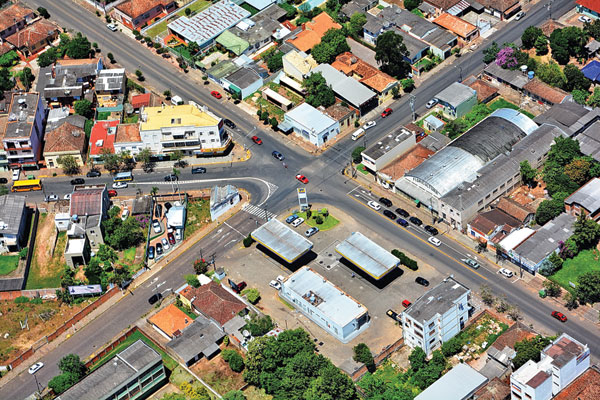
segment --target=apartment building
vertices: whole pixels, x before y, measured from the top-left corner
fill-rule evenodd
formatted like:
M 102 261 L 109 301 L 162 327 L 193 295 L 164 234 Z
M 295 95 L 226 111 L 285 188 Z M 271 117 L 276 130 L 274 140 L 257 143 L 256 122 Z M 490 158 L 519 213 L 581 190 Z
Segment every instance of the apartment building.
M 8 120 L 3 141 L 3 146 L 7 154 L 8 163 L 11 168 L 39 168 L 38 164 L 42 156 L 42 144 L 44 136 L 44 131 L 43 124 L 45 113 L 41 99 L 38 93 L 14 93 L 9 110 Z

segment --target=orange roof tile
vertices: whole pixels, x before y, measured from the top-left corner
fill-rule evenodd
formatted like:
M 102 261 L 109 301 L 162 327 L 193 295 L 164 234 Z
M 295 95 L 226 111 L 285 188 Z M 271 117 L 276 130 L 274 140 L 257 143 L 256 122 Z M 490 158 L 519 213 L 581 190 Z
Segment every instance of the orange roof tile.
M 151 93 L 149 91 L 148 93 L 137 95 L 132 96 L 131 99 L 131 105 L 135 108 L 139 108 L 143 106 L 149 106 L 150 104 Z
M 586 370 L 583 374 L 578 377 L 556 395 L 553 399 L 556 400 L 595 400 L 600 399 L 600 370 L 595 365 Z
M 382 173 L 389 176 L 393 179 L 396 180 L 402 177 L 407 172 L 415 168 L 432 155 L 435 153 L 419 144 L 418 144 L 409 151 L 389 164 L 381 170 Z
M 313 48 L 313 47 L 321 42 L 321 37 L 330 29 L 341 29 L 341 25 L 335 22 L 327 13 L 324 12 L 314 17 L 312 21 L 305 23 L 301 32 L 297 34 L 295 39 L 288 40 L 288 42 L 300 50 L 305 52 Z
M 64 122 L 54 130 L 46 131 L 44 153 L 72 151 L 76 151 L 83 153 L 85 147 L 86 139 L 85 130 L 68 122 Z
M 510 399 L 510 387 L 508 383 L 501 381 L 499 378 L 495 377 L 484 386 L 475 393 L 475 397 L 479 400 L 506 400 Z
M 130 17 L 130 18 L 134 19 L 143 14 L 160 5 L 165 6 L 169 4 L 174 2 L 174 0 L 128 0 L 116 6 L 117 9 Z
M 540 98 L 549 102 L 553 104 L 557 104 L 562 102 L 569 94 L 558 88 L 552 87 L 549 85 L 536 78 L 533 78 L 523 86 L 524 89 Z
M 173 304 L 172 303 L 148 319 L 153 324 L 168 336 L 172 338 L 174 333 L 177 331 L 181 331 L 192 323 L 193 320 Z
M 6 41 L 18 48 L 27 47 L 31 47 L 41 42 L 51 36 L 58 34 L 58 29 L 52 22 L 45 20 L 39 20 L 31 25 L 27 26 L 23 29 L 6 38 Z
M 56 65 L 67 66 L 81 65 L 92 64 L 97 64 L 99 60 L 97 58 L 83 59 L 70 59 L 66 58 L 68 59 L 61 59 L 56 61 Z
M 350 52 L 344 52 L 336 57 L 336 60 L 331 65 L 331 66 L 347 75 L 357 74 L 360 77 L 359 81 L 369 87 L 381 93 L 397 80 L 385 73 L 380 71 L 368 63 L 357 57 Z
M 135 123 L 130 124 L 121 124 L 117 125 L 116 137 L 115 138 L 115 143 L 124 143 L 137 142 L 141 142 L 141 138 L 139 128 L 139 124 Z
M 443 13 L 438 17 L 433 20 L 433 22 L 450 31 L 458 35 L 464 39 L 468 37 L 474 30 L 477 30 L 476 26 L 475 26 L 464 20 L 448 13 Z
M 483 101 L 487 99 L 499 91 L 499 89 L 488 83 L 480 79 L 476 79 L 471 83 L 467 85 L 473 89 L 477 92 L 478 101 Z
M 207 316 L 211 318 L 220 324 L 223 325 L 230 320 L 241 311 L 245 309 L 246 305 L 216 282 L 213 281 L 194 289 L 194 299 L 191 304 L 198 310 Z
M 16 24 L 14 23 L 20 21 L 29 15 L 33 15 L 34 14 L 33 10 L 23 7 L 18 4 L 14 4 L 0 11 L 0 31 L 4 30 Z
M 13 50 L 14 46 L 11 44 L 5 41 L 1 43 L 0 44 L 0 55 L 3 55 L 7 53 L 12 50 Z

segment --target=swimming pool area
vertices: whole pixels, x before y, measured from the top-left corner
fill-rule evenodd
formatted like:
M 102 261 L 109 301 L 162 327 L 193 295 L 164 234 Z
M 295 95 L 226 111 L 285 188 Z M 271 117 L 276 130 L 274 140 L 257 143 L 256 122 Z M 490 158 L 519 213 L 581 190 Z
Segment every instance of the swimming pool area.
M 308 11 L 313 9 L 314 8 L 318 7 L 323 4 L 327 0 L 308 0 L 298 6 L 298 9 L 302 11 Z

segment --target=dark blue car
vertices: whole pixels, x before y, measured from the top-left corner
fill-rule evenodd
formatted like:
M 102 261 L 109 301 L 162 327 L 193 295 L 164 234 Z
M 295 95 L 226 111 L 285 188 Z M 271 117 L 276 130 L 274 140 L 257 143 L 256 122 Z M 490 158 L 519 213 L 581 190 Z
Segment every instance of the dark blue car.
M 398 224 L 404 227 L 407 227 L 409 225 L 407 221 L 406 220 L 402 218 L 398 218 L 396 221 Z
M 148 259 L 154 259 L 155 255 L 155 247 L 153 246 L 149 246 L 148 251 Z

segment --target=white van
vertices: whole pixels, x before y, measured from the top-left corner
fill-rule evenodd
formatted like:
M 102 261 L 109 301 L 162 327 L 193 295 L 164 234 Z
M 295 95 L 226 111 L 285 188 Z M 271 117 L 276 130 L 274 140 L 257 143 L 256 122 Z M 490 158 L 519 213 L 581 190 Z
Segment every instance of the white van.
M 173 96 L 171 99 L 171 103 L 174 105 L 183 105 L 184 103 L 183 99 L 179 96 Z
M 365 134 L 365 129 L 361 128 L 357 129 L 352 135 L 352 140 L 355 141 L 361 137 Z

